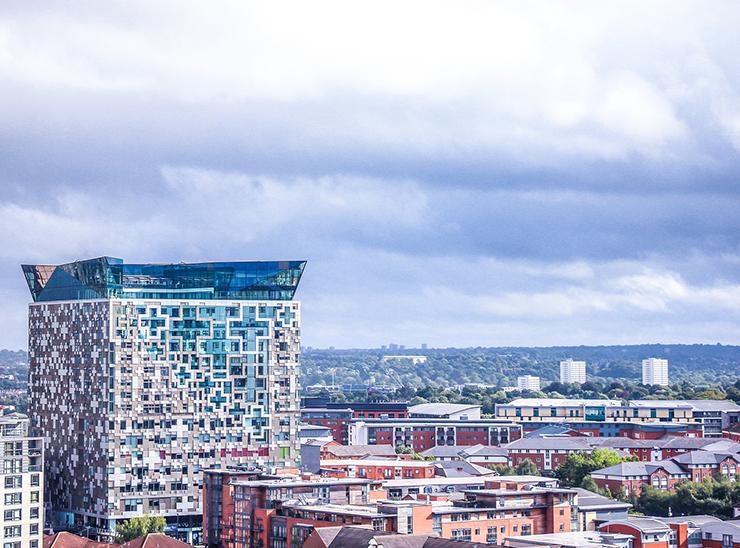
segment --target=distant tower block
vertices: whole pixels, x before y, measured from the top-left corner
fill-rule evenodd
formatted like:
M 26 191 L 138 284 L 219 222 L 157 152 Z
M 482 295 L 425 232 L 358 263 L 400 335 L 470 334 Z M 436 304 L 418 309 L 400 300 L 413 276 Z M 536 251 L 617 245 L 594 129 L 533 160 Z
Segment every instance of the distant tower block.
M 642 384 L 647 385 L 657 385 L 666 386 L 669 384 L 668 369 L 668 360 L 656 358 L 650 358 L 642 360 Z
M 568 359 L 560 362 L 560 383 L 565 384 L 577 383 L 581 384 L 586 382 L 586 361 L 575 361 L 571 359 Z
M 539 376 L 524 375 L 517 378 L 517 388 L 520 390 L 539 391 L 541 385 Z

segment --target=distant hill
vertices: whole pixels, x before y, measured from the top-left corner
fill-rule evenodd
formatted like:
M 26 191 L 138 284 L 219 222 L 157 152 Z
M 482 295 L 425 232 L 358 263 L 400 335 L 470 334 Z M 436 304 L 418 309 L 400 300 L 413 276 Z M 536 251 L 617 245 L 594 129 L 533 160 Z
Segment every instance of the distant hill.
M 740 346 L 728 345 L 671 345 L 651 344 L 615 346 L 458 348 L 391 351 L 375 349 L 326 350 L 311 349 L 304 352 L 302 358 L 302 385 L 331 384 L 333 369 L 337 384 L 371 384 L 446 387 L 469 383 L 489 384 L 501 387 L 515 385 L 517 376 L 527 374 L 540 376 L 543 382 L 559 380 L 559 360 L 570 358 L 587 361 L 587 375 L 596 381 L 629 380 L 640 382 L 641 374 L 641 360 L 650 357 L 668 358 L 671 382 L 687 380 L 696 382 L 733 383 L 740 377 Z M 381 357 L 386 354 L 410 354 L 427 356 L 426 363 L 416 364 L 406 361 L 381 362 Z

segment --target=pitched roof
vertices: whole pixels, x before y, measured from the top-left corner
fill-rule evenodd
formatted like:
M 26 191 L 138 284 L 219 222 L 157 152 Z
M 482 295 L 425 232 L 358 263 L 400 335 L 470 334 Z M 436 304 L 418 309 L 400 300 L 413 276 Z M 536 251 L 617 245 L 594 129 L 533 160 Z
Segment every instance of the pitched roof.
M 656 444 L 665 449 L 698 449 L 722 440 L 711 439 L 713 438 L 691 437 L 677 436 L 667 435 L 669 436 L 664 436 L 657 440 L 654 440 Z
M 472 457 L 497 456 L 508 456 L 508 452 L 504 447 L 478 444 L 473 446 L 466 446 L 462 448 L 461 452 L 463 456 Z
M 85 537 L 79 536 L 69 532 L 64 531 L 49 535 L 45 535 L 44 540 L 44 548 L 106 548 L 117 547 L 118 545 L 111 544 L 94 541 Z
M 342 526 L 334 526 L 330 527 L 326 527 L 314 528 L 313 534 L 317 535 L 323 541 L 324 545 L 328 547 L 342 529 Z
M 443 461 L 435 463 L 435 472 L 437 476 L 450 477 L 463 477 L 478 476 L 497 475 L 494 470 L 480 466 L 464 461 Z
M 339 457 L 346 457 L 370 455 L 371 456 L 396 456 L 395 450 L 392 445 L 348 445 L 332 444 L 324 447 L 325 451 L 333 454 Z
M 578 495 L 578 502 L 577 506 L 582 510 L 618 509 L 623 509 L 627 510 L 633 506 L 631 504 L 617 500 L 592 492 L 582 488 L 571 488 L 576 491 Z
M 546 436 L 562 436 L 585 437 L 588 435 L 571 428 L 565 425 L 560 425 L 553 424 L 541 427 L 531 432 L 525 433 L 524 437 L 531 438 Z
M 648 448 L 659 447 L 658 440 L 651 440 L 635 439 L 621 436 L 619 437 L 609 438 L 599 437 L 591 438 L 591 442 L 594 446 L 603 447 L 623 449 L 636 448 Z
M 717 464 L 732 455 L 728 453 L 700 450 L 695 450 L 678 455 L 671 458 L 674 461 L 682 464 Z
M 504 446 L 508 450 L 525 450 L 529 449 L 538 450 L 544 449 L 559 450 L 564 450 L 568 449 L 575 450 L 584 451 L 592 449 L 593 444 L 590 438 L 574 437 L 569 437 L 550 437 L 528 438 L 522 438 L 514 441 Z
M 477 409 L 481 406 L 479 405 L 445 403 L 426 403 L 409 407 L 408 411 L 410 415 L 426 415 L 443 416 L 472 409 Z
M 177 539 L 168 536 L 162 533 L 149 533 L 140 537 L 139 537 L 121 545 L 121 548 L 191 548 L 191 545 Z
M 423 456 L 428 456 L 440 458 L 447 457 L 452 457 L 459 458 L 460 454 L 464 447 L 458 446 L 435 446 L 419 453 Z
M 367 528 L 346 526 L 341 528 L 334 536 L 327 548 L 351 548 L 366 547 L 372 539 L 378 536 L 391 535 L 392 533 L 377 531 Z M 321 529 L 320 527 L 317 531 Z
M 98 542 L 66 531 L 62 531 L 51 535 L 44 536 L 44 548 L 191 548 L 191 545 L 161 533 L 150 533 L 132 540 L 121 545 Z
M 662 460 L 664 461 L 642 462 L 644 461 L 630 462 L 624 462 L 619 464 L 594 471 L 591 475 L 634 476 L 642 476 L 649 475 L 662 468 L 671 475 L 685 475 L 689 473 L 677 463 L 671 460 Z
M 423 548 L 491 548 L 491 544 L 446 539 L 432 536 L 429 536 L 423 546 Z

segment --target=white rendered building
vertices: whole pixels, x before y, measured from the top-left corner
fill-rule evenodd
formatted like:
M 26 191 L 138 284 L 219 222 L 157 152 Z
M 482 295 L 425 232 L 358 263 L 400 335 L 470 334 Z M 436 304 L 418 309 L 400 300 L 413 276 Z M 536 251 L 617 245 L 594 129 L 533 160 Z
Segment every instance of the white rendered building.
M 668 369 L 668 360 L 656 358 L 649 358 L 642 361 L 642 384 L 647 385 L 657 385 L 666 386 L 669 384 Z
M 541 386 L 540 377 L 537 376 L 527 375 L 517 377 L 517 388 L 520 390 L 539 391 Z
M 560 382 L 563 384 L 579 383 L 581 384 L 586 382 L 586 361 L 575 361 L 569 358 L 569 359 L 560 362 Z
M 0 470 L 0 499 L 3 503 L 3 511 L 0 515 L 0 530 L 3 534 L 3 548 L 41 548 L 43 544 L 44 517 L 43 442 L 41 438 L 28 438 L 29 419 L 24 415 L 14 413 L 0 417 L 0 449 L 4 466 Z

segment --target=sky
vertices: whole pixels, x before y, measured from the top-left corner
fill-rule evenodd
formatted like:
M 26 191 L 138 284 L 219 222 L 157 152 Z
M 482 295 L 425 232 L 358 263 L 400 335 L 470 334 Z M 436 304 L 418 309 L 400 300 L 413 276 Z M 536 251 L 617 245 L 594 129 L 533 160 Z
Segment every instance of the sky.
M 737 343 L 740 339 L 740 6 L 737 2 L 643 2 L 347 1 L 277 2 L 9 2 L 0 2 L 0 347 L 25 348 L 28 295 L 20 263 L 59 263 L 108 254 L 135 262 L 271 259 L 305 259 L 309 261 L 297 295 L 302 302 L 304 346 L 375 347 L 390 343 L 436 347 L 666 343 Z

